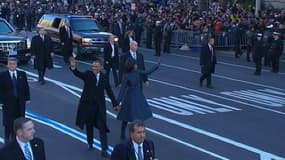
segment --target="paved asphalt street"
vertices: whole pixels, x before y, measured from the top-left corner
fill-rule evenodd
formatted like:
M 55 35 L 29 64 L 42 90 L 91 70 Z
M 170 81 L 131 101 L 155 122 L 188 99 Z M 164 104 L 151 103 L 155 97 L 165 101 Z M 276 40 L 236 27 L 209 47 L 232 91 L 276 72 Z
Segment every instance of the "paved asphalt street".
M 176 51 L 171 54 L 162 55 L 160 68 L 150 76 L 150 86 L 144 88 L 144 92 L 153 111 L 153 118 L 146 121 L 147 128 L 147 137 L 155 142 L 156 155 L 159 160 L 214 160 L 218 159 L 225 160 L 285 160 L 285 129 L 284 125 L 285 117 L 285 61 L 281 62 L 280 70 L 278 74 L 270 72 L 270 68 L 263 68 L 261 76 L 254 76 L 254 64 L 247 62 L 244 57 L 237 59 L 231 54 L 221 52 L 217 53 L 218 63 L 216 67 L 216 72 L 213 76 L 213 83 L 214 89 L 200 88 L 199 83 L 200 71 L 198 53 Z M 33 68 L 31 64 L 18 67 L 29 75 L 29 81 L 31 92 L 31 103 L 27 108 L 27 115 L 36 121 L 36 135 L 44 139 L 48 160 L 101 160 L 98 140 L 94 145 L 98 149 L 94 151 L 88 151 L 84 132 L 75 126 L 75 119 L 77 106 L 82 89 L 82 82 L 72 74 L 68 67 L 64 65 L 62 57 L 54 56 L 55 68 L 46 72 L 47 83 L 42 86 L 37 83 L 37 73 Z M 108 124 L 111 131 L 108 135 L 109 151 L 119 142 L 120 123 L 116 118 L 116 112 L 112 110 L 110 103 L 108 103 Z M 147 69 L 155 64 L 157 58 L 152 50 L 140 48 L 140 52 L 144 54 Z M 90 69 L 90 62 L 79 61 L 78 66 L 79 70 Z M 112 86 L 117 96 L 119 88 L 115 88 L 111 79 Z M 0 128 L 0 137 L 3 137 L 3 127 Z M 97 141 L 99 132 L 95 132 Z M 2 124 L 2 112 L 0 118 Z M 6 69 L 2 66 L 0 70 Z

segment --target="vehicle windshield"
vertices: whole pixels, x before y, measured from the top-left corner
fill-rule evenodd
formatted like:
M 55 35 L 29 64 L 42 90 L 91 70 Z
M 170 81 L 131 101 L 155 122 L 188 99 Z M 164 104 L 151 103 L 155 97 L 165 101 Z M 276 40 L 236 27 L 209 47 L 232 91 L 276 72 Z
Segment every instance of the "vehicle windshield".
M 71 28 L 75 31 L 96 31 L 96 32 L 100 31 L 100 30 L 95 20 L 91 19 L 74 19 L 70 21 Z
M 6 23 L 4 21 L 0 20 L 0 34 L 5 34 L 13 32 L 12 28 Z

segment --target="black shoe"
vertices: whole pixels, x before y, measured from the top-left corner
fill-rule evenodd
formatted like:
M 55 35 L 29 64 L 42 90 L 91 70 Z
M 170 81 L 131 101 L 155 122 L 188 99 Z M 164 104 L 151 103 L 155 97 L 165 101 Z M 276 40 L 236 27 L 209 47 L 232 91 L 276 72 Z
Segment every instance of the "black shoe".
M 199 84 L 202 89 L 203 86 L 203 82 L 201 80 Z
M 211 89 L 215 88 L 211 85 L 207 85 L 207 88 Z
M 89 151 L 93 151 L 94 149 L 94 148 L 92 144 L 88 144 L 88 149 Z
M 106 150 L 102 150 L 101 152 L 101 156 L 105 158 L 109 158 L 110 156 L 107 152 Z

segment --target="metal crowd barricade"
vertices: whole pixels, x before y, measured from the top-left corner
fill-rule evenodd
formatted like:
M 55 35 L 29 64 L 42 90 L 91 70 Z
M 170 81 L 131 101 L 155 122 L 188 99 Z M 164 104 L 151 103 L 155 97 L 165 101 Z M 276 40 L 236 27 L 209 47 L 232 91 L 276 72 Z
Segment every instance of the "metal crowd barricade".
M 206 41 L 201 33 L 187 30 L 174 30 L 172 33 L 171 40 L 171 44 L 170 44 L 172 48 L 181 48 L 185 43 L 189 47 L 195 50 L 200 50 L 198 49 L 202 46 L 202 42 Z M 226 31 L 224 32 L 223 33 L 219 35 L 215 35 L 215 47 L 218 49 L 232 49 L 235 47 L 236 41 L 236 35 L 234 32 Z M 241 36 L 241 47 L 244 48 L 247 46 L 247 36 L 245 31 Z M 143 32 L 141 42 L 145 44 L 146 42 L 146 32 Z

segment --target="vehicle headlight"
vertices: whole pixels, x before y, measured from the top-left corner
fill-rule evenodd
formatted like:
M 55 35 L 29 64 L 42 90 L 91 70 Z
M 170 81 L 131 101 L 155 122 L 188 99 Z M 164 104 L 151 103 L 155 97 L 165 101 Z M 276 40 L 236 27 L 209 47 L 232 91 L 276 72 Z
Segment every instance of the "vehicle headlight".
M 89 44 L 92 40 L 93 39 L 87 38 L 82 38 L 82 45 L 89 45 Z
M 31 46 L 31 42 L 30 38 L 28 38 L 26 40 L 26 44 L 28 50 Z
M 119 40 L 119 38 L 117 37 L 113 39 L 115 40 L 113 41 L 118 42 Z

